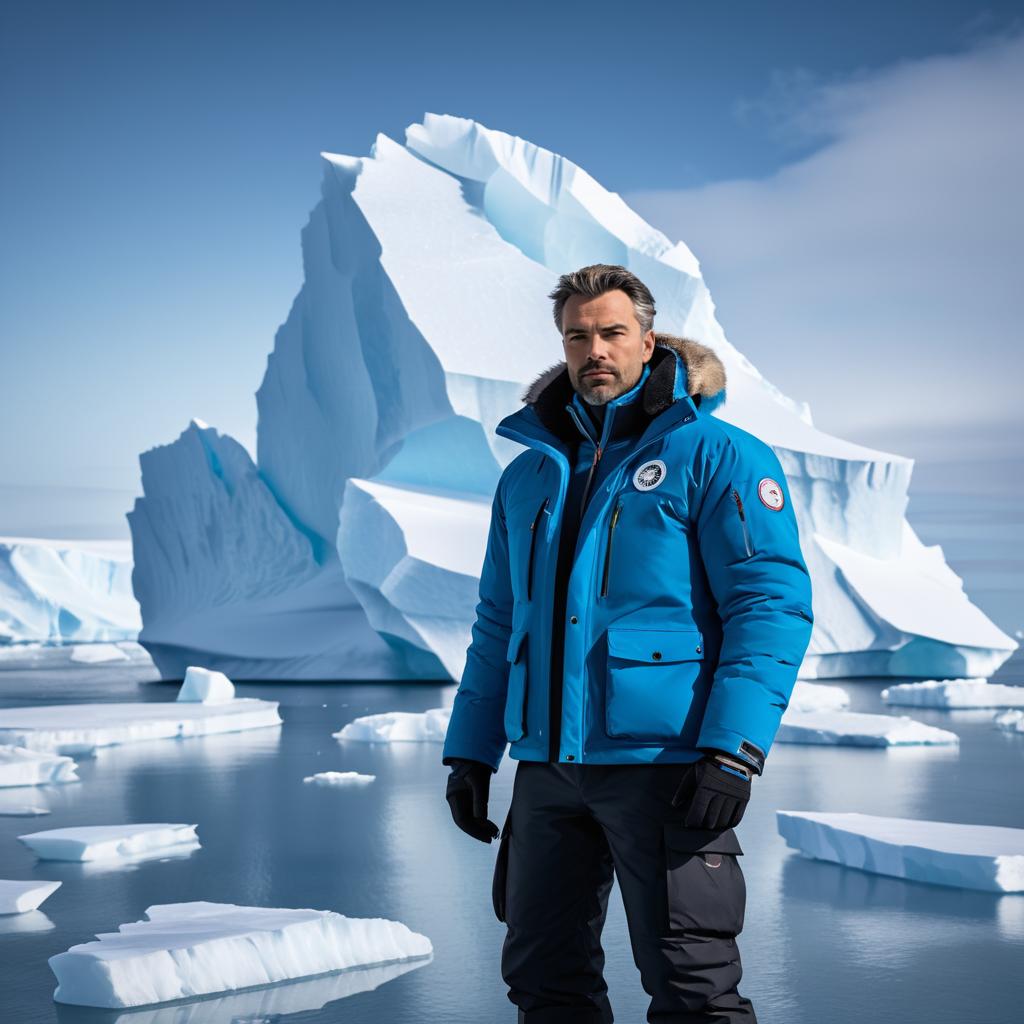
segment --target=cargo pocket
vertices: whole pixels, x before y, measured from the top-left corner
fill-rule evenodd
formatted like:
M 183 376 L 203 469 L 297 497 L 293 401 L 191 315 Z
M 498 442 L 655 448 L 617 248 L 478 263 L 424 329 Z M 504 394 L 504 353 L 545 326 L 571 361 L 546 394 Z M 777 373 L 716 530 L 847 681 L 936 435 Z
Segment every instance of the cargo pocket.
M 524 652 L 525 640 L 527 635 L 526 631 L 515 631 L 511 634 L 507 650 L 507 659 L 510 663 L 509 670 L 507 693 L 504 716 L 504 726 L 507 739 L 512 743 L 518 740 L 525 734 L 526 670 L 526 660 Z
M 492 881 L 492 904 L 497 920 L 504 923 L 506 919 L 507 881 L 509 849 L 509 835 L 510 813 L 506 818 L 501 833 Z
M 688 742 L 697 738 L 704 710 L 704 695 L 697 698 L 696 691 L 704 656 L 704 645 L 700 631 L 694 628 L 669 630 L 620 627 L 613 625 L 607 629 L 608 654 L 605 711 L 606 733 L 611 737 L 645 740 L 672 740 Z
M 668 922 L 670 932 L 713 932 L 728 936 L 736 936 L 743 928 L 746 897 L 746 885 L 738 859 L 743 852 L 734 831 L 730 828 L 721 832 L 691 828 L 672 822 L 664 825 Z

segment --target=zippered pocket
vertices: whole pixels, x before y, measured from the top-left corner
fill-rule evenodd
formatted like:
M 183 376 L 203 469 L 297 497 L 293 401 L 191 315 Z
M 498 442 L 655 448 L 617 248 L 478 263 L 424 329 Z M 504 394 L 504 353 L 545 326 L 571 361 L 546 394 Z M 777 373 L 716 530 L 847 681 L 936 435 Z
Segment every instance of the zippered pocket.
M 620 500 L 615 506 L 609 521 L 601 587 L 599 596 L 603 598 L 607 596 L 609 586 L 611 562 L 613 549 L 614 533 L 622 508 L 622 503 Z
M 530 526 L 530 541 L 528 557 L 527 578 L 527 592 L 526 596 L 528 601 L 532 600 L 532 587 L 534 571 L 534 565 L 537 533 L 540 520 L 549 502 L 549 498 L 545 496 Z
M 736 488 L 732 488 L 731 494 L 737 508 L 739 518 L 741 525 L 744 540 L 746 555 L 749 557 L 754 553 L 747 521 L 741 497 Z

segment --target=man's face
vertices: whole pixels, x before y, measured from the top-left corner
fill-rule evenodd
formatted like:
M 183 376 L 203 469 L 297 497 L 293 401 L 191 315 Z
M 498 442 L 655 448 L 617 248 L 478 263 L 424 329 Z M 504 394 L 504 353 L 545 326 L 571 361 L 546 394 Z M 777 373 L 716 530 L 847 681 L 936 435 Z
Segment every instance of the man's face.
M 563 344 L 568 372 L 573 387 L 585 401 L 593 405 L 602 405 L 629 390 L 639 380 L 643 366 L 650 358 L 655 343 L 653 330 L 642 333 L 631 299 L 625 292 L 615 289 L 592 299 L 574 295 L 569 297 L 562 312 Z

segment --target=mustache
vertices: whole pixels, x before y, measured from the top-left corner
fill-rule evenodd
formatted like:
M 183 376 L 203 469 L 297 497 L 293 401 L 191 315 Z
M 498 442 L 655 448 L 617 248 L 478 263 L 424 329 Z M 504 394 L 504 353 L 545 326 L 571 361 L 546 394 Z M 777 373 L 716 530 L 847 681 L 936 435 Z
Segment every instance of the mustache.
M 588 364 L 579 371 L 579 376 L 582 377 L 591 372 L 597 371 L 606 372 L 618 378 L 618 374 L 614 367 L 606 365 L 594 364 Z

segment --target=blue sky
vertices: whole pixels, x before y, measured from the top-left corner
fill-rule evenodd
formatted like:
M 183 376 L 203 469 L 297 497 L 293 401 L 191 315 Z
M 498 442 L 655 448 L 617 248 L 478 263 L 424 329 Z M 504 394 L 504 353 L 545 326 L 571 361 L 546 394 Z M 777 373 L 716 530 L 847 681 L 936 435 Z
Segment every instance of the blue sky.
M 0 289 L 0 484 L 137 490 L 139 451 L 173 440 L 195 415 L 253 447 L 257 387 L 275 334 L 301 282 L 299 232 L 319 194 L 320 150 L 364 155 L 379 131 L 397 140 L 427 111 L 471 117 L 567 155 L 699 257 L 728 336 L 785 392 L 810 402 L 820 427 L 917 456 L 961 438 L 962 447 L 1013 447 L 1022 366 L 1014 301 L 1020 288 L 1022 150 L 1019 106 L 1024 66 L 1019 3 L 816 2 L 419 4 L 261 3 L 9 3 L 0 12 L 2 268 Z

